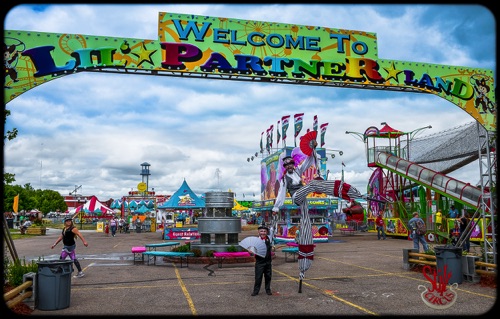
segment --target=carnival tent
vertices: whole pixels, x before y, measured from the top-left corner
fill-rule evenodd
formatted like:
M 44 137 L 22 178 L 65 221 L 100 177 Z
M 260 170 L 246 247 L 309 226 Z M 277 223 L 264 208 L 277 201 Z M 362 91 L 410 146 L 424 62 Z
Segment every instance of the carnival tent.
M 156 207 L 159 209 L 199 209 L 205 207 L 205 202 L 196 195 L 191 189 L 188 185 L 185 179 L 182 184 L 178 190 L 171 196 L 169 200 L 165 202 L 160 206 Z
M 86 203 L 77 207 L 73 210 L 68 213 L 72 214 L 76 214 L 80 212 L 80 211 L 89 212 L 99 212 L 99 211 L 104 215 L 114 215 L 115 213 L 112 209 L 106 206 L 99 201 L 96 196 L 92 196 Z
M 399 137 L 407 133 L 398 130 L 391 127 L 387 124 L 385 124 L 379 131 L 378 137 L 383 137 L 394 138 Z
M 143 214 L 150 211 L 149 207 L 148 209 L 146 205 L 143 205 L 141 206 L 133 212 L 136 213 L 138 213 Z

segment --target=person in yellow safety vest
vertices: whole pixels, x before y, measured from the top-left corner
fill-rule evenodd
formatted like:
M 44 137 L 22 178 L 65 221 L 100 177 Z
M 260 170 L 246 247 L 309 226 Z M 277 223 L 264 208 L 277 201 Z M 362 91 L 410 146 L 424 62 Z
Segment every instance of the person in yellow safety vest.
M 441 232 L 442 230 L 442 213 L 438 210 L 436 213 L 436 220 L 435 222 L 437 227 Z

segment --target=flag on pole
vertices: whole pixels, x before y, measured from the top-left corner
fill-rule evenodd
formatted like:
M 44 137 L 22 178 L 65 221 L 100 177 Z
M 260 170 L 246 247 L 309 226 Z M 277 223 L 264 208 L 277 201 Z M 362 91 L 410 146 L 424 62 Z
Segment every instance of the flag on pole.
M 285 142 L 287 135 L 286 137 L 286 132 L 288 128 L 289 124 L 289 121 L 290 115 L 287 115 L 282 117 L 282 140 L 285 147 L 286 147 L 286 140 Z
M 266 134 L 266 149 L 268 152 L 269 154 L 270 152 L 270 136 L 269 129 L 267 129 Z
M 269 129 L 270 140 L 269 145 L 270 143 L 270 147 L 272 150 L 273 140 L 273 133 L 274 125 L 271 125 Z
M 320 128 L 321 143 L 320 145 L 322 148 L 325 143 L 324 139 L 325 137 L 326 130 L 329 123 L 325 123 L 321 125 Z
M 281 139 L 279 128 L 280 121 L 278 119 L 276 130 L 277 128 L 277 147 L 279 147 L 280 137 Z
M 318 119 L 317 115 L 314 115 L 313 125 L 313 129 L 314 131 L 318 131 Z
M 264 150 L 263 147 L 263 142 L 262 140 L 264 132 L 261 133 L 260 147 L 260 151 L 262 154 Z
M 19 196 L 19 195 L 19 194 L 15 196 L 13 202 L 13 211 L 16 213 L 18 213 Z
M 304 113 L 298 113 L 294 115 L 294 123 L 295 133 L 294 137 L 295 138 L 298 136 L 302 128 L 303 124 L 303 117 Z M 295 139 L 294 140 L 295 144 L 297 147 Z

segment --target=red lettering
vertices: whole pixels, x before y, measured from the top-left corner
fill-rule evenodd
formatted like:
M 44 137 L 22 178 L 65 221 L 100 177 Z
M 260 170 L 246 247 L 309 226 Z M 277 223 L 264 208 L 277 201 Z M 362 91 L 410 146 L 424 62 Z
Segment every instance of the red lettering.
M 163 68 L 168 69 L 172 69 L 181 70 L 186 68 L 183 62 L 189 62 L 198 61 L 202 57 L 202 53 L 200 49 L 194 45 L 182 43 L 176 43 L 162 42 L 161 45 L 165 52 L 165 60 L 161 64 Z

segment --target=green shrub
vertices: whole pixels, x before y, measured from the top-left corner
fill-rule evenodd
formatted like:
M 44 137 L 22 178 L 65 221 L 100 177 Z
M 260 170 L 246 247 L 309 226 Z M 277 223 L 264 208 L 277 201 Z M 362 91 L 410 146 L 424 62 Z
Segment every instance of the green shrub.
M 192 249 L 191 248 L 191 252 L 195 253 L 194 254 L 194 257 L 200 257 L 202 254 L 201 250 L 196 248 Z
M 213 250 L 209 250 L 206 252 L 206 256 L 208 257 L 212 257 L 215 255 L 213 255 L 215 251 Z
M 7 278 L 10 285 L 15 286 L 20 286 L 23 282 L 23 275 L 30 272 L 38 273 L 38 264 L 34 261 L 29 262 L 31 263 L 26 263 L 25 258 L 21 261 L 20 259 L 15 262 L 9 263 L 7 273 Z
M 232 245 L 227 248 L 227 252 L 237 252 L 237 248 L 233 245 Z
M 189 244 L 185 244 L 185 245 L 180 246 L 176 248 L 172 249 L 172 251 L 181 252 L 189 252 L 190 250 L 190 246 Z

